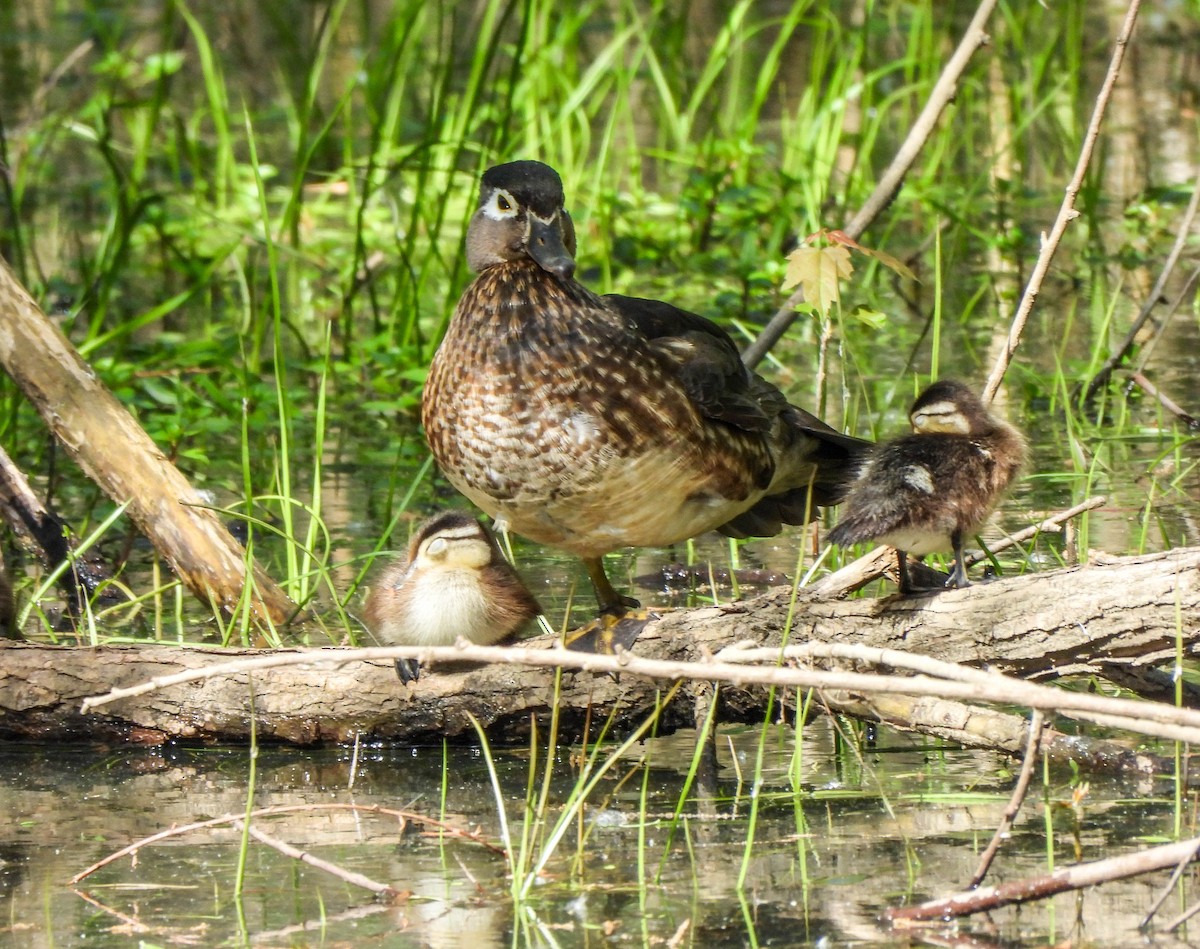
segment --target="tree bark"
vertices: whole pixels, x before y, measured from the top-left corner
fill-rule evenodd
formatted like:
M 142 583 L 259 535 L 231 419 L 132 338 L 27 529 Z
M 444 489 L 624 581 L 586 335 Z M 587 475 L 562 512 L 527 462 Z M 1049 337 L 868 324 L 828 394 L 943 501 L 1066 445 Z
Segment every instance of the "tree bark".
M 501 664 L 426 669 L 412 687 L 400 684 L 389 661 L 305 665 L 223 675 L 123 698 L 84 716 L 79 703 L 85 698 L 184 670 L 204 668 L 262 651 L 159 646 L 55 647 L 16 643 L 0 646 L 0 736 L 28 738 L 101 737 L 157 742 L 173 738 L 246 741 L 253 717 L 259 739 L 301 743 L 350 741 L 355 737 L 406 742 L 473 736 L 472 715 L 498 740 L 524 740 L 534 719 L 544 720 L 557 708 L 565 741 L 579 736 L 590 712 L 593 722 L 614 711 L 618 728 L 642 721 L 664 692 L 664 682 L 629 674 L 618 677 L 566 670 L 556 694 L 554 670 Z M 1017 577 L 931 595 L 843 601 L 798 597 L 790 643 L 818 640 L 900 649 L 1032 678 L 1101 673 L 1104 669 L 1140 669 L 1200 650 L 1200 548 L 1182 548 L 1164 553 L 1108 560 L 1088 566 Z M 636 655 L 677 661 L 700 660 L 733 643 L 779 644 L 791 598 L 785 589 L 734 605 L 671 612 L 650 623 L 634 645 Z M 1005 748 L 988 737 L 993 728 L 979 710 L 952 704 L 926 707 L 924 730 L 969 743 Z M 765 687 L 723 683 L 719 689 L 720 721 L 761 721 L 767 695 Z M 708 683 L 686 681 L 662 715 L 658 733 L 693 725 L 697 695 Z M 885 721 L 898 721 L 892 698 L 829 694 L 823 697 L 834 708 Z M 554 639 L 540 636 L 522 645 L 552 648 Z M 1019 747 L 1022 731 L 1009 722 L 1014 748 Z M 338 650 L 313 650 L 326 657 Z
M 31 402 L 71 458 L 117 503 L 128 503 L 127 513 L 193 594 L 232 615 L 245 593 L 257 620 L 280 625 L 295 613 L 295 606 L 267 574 L 255 567 L 248 583 L 245 552 L 174 465 L 161 452 L 128 411 L 113 396 L 0 260 L 0 362 Z

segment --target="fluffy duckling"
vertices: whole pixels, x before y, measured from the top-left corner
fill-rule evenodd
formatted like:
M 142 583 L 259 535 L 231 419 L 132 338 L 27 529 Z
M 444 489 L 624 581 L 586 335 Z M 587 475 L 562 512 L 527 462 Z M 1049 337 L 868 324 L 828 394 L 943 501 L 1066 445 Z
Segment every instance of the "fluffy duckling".
M 1028 453 L 1024 439 L 1014 427 L 993 415 L 970 388 L 956 381 L 942 380 L 931 385 L 917 398 L 909 414 L 914 433 L 877 446 L 843 502 L 840 519 L 829 535 L 829 542 L 842 547 L 874 539 L 897 548 L 900 593 L 912 592 L 905 556 L 954 550 L 955 568 L 946 585 L 960 588 L 968 585 L 962 543 L 982 525 L 1025 462 Z
M 412 538 L 405 557 L 387 565 L 365 600 L 363 617 L 366 626 L 381 645 L 453 646 L 460 636 L 478 645 L 490 645 L 513 636 L 541 613 L 540 606 L 511 565 L 507 563 L 493 535 L 481 522 L 464 512 L 452 511 L 433 517 L 422 524 Z M 400 678 L 405 684 L 419 678 L 419 665 L 415 660 L 397 659 L 395 665 Z

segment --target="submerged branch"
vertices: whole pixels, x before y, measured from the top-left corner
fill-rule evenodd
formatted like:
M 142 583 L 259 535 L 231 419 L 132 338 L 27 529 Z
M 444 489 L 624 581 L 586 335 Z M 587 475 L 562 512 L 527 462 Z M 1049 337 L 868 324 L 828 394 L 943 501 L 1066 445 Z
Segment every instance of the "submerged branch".
M 1071 890 L 1075 890 L 1175 866 L 1182 861 L 1194 860 L 1200 847 L 1200 837 L 1164 845 L 1126 855 L 1067 867 L 1045 875 L 1009 881 L 1001 885 L 963 892 L 946 898 L 930 901 L 914 906 L 889 908 L 883 916 L 894 924 L 922 920 L 950 919 L 1000 908 L 1004 906 L 1038 900 Z

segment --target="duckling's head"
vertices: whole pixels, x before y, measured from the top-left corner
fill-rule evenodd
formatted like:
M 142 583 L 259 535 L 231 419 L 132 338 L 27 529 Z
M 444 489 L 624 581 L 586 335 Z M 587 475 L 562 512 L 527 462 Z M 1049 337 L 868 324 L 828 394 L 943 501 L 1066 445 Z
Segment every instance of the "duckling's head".
M 494 166 L 483 174 L 478 208 L 469 225 L 466 243 L 468 265 L 477 272 L 501 263 L 530 259 L 545 271 L 561 279 L 568 279 L 574 275 L 576 243 L 573 222 L 564 208 L 564 194 L 561 179 L 554 169 L 540 161 L 522 160 Z
M 492 563 L 498 555 L 494 540 L 484 526 L 475 518 L 463 512 L 451 511 L 432 518 L 424 523 L 413 537 L 409 546 L 407 560 L 410 573 L 434 569 L 455 569 L 480 570 Z
M 991 429 L 995 424 L 987 409 L 973 390 L 964 384 L 953 380 L 939 380 L 924 390 L 914 403 L 910 411 L 910 421 L 915 434 L 946 434 L 975 435 Z

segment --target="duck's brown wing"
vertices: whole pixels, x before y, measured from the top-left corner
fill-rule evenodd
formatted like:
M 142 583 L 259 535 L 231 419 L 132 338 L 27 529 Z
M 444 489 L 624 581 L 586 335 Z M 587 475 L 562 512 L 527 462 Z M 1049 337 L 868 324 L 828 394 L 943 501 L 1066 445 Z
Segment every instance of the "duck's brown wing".
M 732 425 L 744 431 L 766 433 L 771 429 L 773 420 L 786 405 L 782 395 L 772 385 L 762 390 L 763 381 L 746 369 L 729 334 L 710 320 L 661 301 L 611 294 L 603 296 L 605 303 L 631 323 L 653 349 L 675 367 L 675 374 L 687 395 L 706 418 Z
M 812 414 L 787 402 L 780 390 L 744 366 L 732 337 L 711 320 L 660 301 L 611 294 L 603 297 L 608 306 L 625 317 L 648 342 L 676 366 L 676 375 L 689 397 L 704 416 L 763 436 L 776 463 L 778 489 L 718 529 L 733 537 L 768 536 L 778 533 L 783 524 L 800 524 L 814 515 L 816 507 L 838 502 L 858 474 L 870 443 L 840 433 Z

